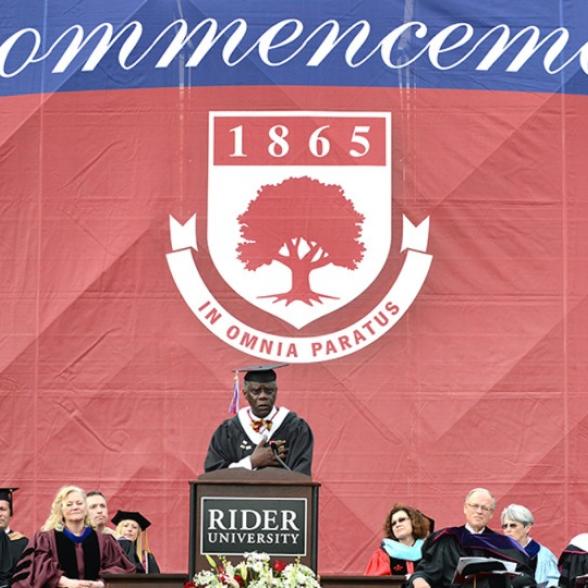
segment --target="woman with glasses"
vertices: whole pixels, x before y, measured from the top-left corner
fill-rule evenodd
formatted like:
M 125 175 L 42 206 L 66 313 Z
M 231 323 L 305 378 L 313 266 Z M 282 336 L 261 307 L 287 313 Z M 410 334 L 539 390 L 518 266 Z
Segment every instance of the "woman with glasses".
M 557 559 L 549 549 L 531 538 L 530 532 L 534 522 L 534 517 L 531 511 L 523 505 L 511 504 L 502 511 L 501 522 L 503 533 L 518 542 L 526 552 L 532 565 L 536 582 L 549 587 L 554 587 L 558 586 L 560 574 L 558 570 Z
M 397 503 L 392 508 L 386 519 L 384 527 L 385 537 L 382 541 L 380 546 L 371 557 L 366 568 L 365 575 L 379 576 L 388 575 L 405 575 L 413 573 L 418 562 L 422 556 L 421 548 L 424 540 L 433 529 L 433 521 L 414 508 L 409 506 Z

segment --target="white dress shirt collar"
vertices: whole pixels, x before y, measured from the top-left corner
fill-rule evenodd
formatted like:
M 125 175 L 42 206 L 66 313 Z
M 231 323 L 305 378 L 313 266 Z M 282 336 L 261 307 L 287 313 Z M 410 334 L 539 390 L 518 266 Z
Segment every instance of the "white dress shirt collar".
M 476 535 L 481 534 L 485 531 L 486 527 L 485 527 L 478 531 L 474 530 L 467 522 L 464 527 L 472 534 Z

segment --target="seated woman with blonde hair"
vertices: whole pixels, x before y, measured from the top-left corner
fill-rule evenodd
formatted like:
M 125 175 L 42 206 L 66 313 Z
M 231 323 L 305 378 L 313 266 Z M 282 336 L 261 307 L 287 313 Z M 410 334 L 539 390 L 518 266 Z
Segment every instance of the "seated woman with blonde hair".
M 424 540 L 433 529 L 433 521 L 414 508 L 409 506 L 397 503 L 392 508 L 386 519 L 384 527 L 385 537 L 382 541 L 380 547 L 372 554 L 365 571 L 365 575 L 377 576 L 390 575 L 405 575 L 413 573 L 418 562 L 422 557 L 422 547 Z
M 115 533 L 126 555 L 134 565 L 137 573 L 152 574 L 159 574 L 160 570 L 154 555 L 150 550 L 148 542 L 147 529 L 152 523 L 139 512 L 129 511 L 121 511 L 119 510 L 112 519 L 112 523 L 116 525 Z
M 101 576 L 106 573 L 113 574 L 134 573 L 134 566 L 128 561 L 114 537 L 101 533 L 96 533 L 89 524 L 85 492 L 81 488 L 69 485 L 61 488 L 53 501 L 49 517 L 39 532 L 35 534 L 18 565 L 11 588 L 105 588 Z

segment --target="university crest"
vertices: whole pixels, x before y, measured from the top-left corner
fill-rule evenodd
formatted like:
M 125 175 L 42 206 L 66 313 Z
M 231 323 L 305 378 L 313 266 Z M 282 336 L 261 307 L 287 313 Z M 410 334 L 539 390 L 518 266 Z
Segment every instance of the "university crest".
M 241 111 L 209 113 L 208 187 L 206 237 L 211 261 L 230 288 L 250 304 L 300 330 L 317 319 L 334 312 L 358 298 L 380 274 L 388 258 L 392 241 L 392 126 L 390 113 L 375 112 Z M 386 296 L 369 314 L 382 319 L 365 331 L 365 319 L 334 332 L 312 337 L 281 336 L 262 332 L 227 312 L 208 289 L 198 267 L 195 215 L 183 224 L 170 216 L 172 251 L 168 256 L 169 267 L 180 292 L 196 316 L 221 339 L 247 353 L 272 360 L 307 362 L 331 359 L 354 352 L 380 337 L 399 320 L 417 295 L 427 275 L 432 257 L 427 254 L 428 218 L 417 227 L 404 217 L 402 247 L 406 254 L 402 270 Z

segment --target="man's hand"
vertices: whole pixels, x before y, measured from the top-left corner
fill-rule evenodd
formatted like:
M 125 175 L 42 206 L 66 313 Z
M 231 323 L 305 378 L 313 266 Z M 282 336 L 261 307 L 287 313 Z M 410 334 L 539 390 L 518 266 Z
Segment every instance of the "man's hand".
M 414 579 L 412 583 L 413 588 L 431 588 L 431 587 L 427 581 L 423 578 L 418 578 Z
M 250 459 L 253 468 L 257 468 L 271 466 L 275 466 L 279 465 L 273 450 L 272 447 L 274 448 L 281 459 L 285 459 L 287 451 L 285 445 L 285 441 L 272 441 L 269 443 L 264 439 L 262 439 L 253 452 Z
M 286 440 L 279 440 L 273 441 L 273 439 L 270 443 L 270 447 L 272 447 L 274 452 L 278 455 L 280 459 L 285 460 L 287 453 L 286 444 Z

